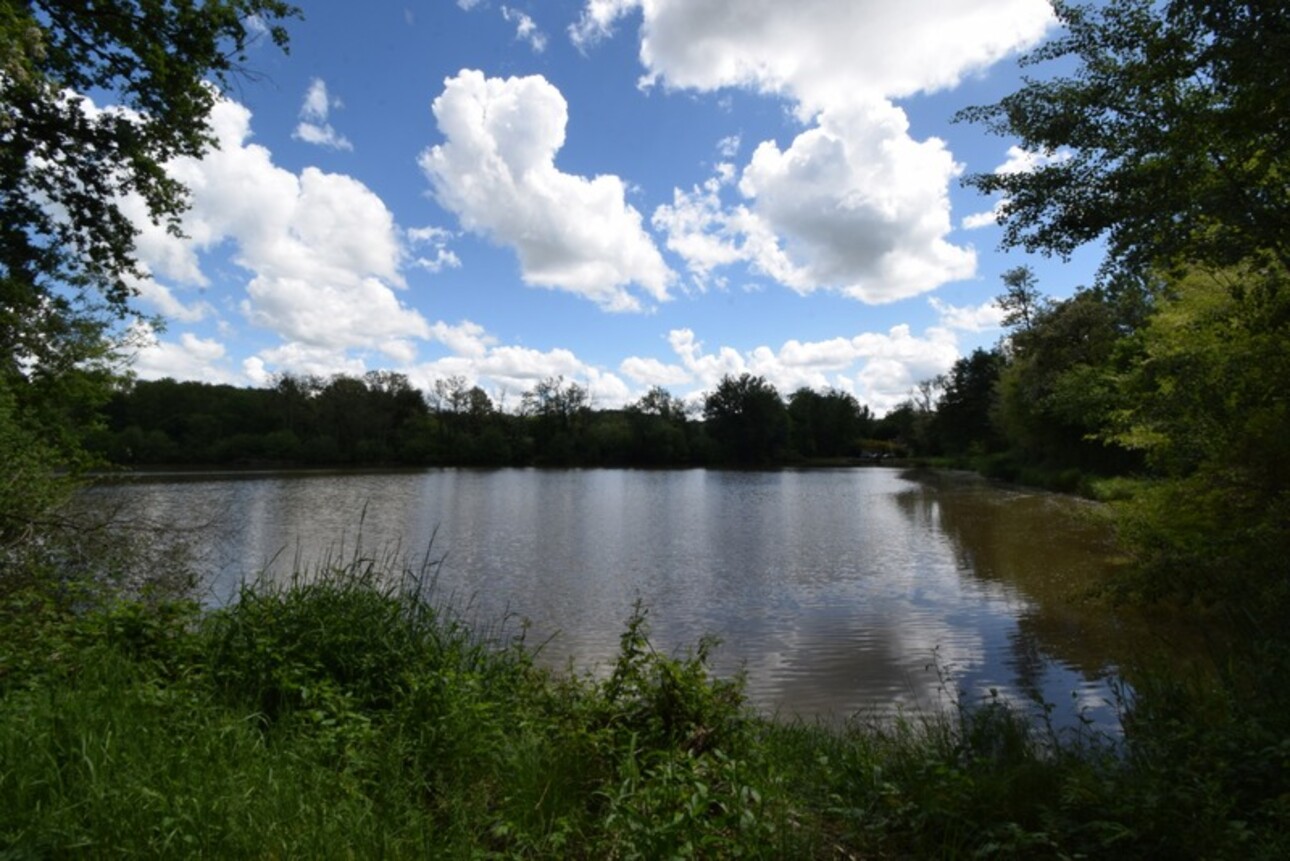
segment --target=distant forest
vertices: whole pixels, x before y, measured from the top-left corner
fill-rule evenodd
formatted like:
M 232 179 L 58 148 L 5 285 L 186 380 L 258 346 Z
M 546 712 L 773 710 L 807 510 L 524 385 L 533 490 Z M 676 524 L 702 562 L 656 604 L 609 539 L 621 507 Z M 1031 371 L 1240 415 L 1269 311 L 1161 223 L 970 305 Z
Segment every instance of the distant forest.
M 727 376 L 700 402 L 687 403 L 659 386 L 622 408 L 598 408 L 586 387 L 558 376 L 542 380 L 509 404 L 499 404 L 463 377 L 442 378 L 424 392 L 402 374 L 379 370 L 360 376 L 279 376 L 270 388 L 246 388 L 170 379 L 123 382 L 116 387 L 85 443 L 100 458 L 121 466 L 770 466 L 787 464 L 872 462 L 911 456 L 970 467 L 991 475 L 1066 490 L 1087 490 L 1097 476 L 1169 474 L 1169 464 L 1150 456 L 1168 422 L 1185 417 L 1192 401 L 1174 402 L 1154 390 L 1176 372 L 1159 362 L 1184 334 L 1193 348 L 1205 327 L 1191 325 L 1181 332 L 1172 323 L 1200 297 L 1211 295 L 1206 280 L 1119 276 L 1060 301 L 1043 295 L 1028 267 L 1005 272 L 998 302 L 1005 313 L 1005 335 L 993 346 L 962 357 L 945 374 L 920 382 L 906 401 L 880 418 L 848 392 L 800 388 L 785 397 L 762 376 Z M 1231 329 L 1217 356 L 1239 355 L 1242 342 Z M 1201 365 L 1192 363 L 1193 377 L 1182 391 L 1200 395 Z
M 432 391 L 422 392 L 402 374 L 381 371 L 359 376 L 338 375 L 328 379 L 286 375 L 267 389 L 170 380 L 136 381 L 118 389 L 102 410 L 104 419 L 86 440 L 89 449 L 116 465 L 321 466 L 396 465 L 511 466 L 659 466 L 766 465 L 822 460 L 876 459 L 906 454 L 911 424 L 901 412 L 880 420 L 850 394 L 799 389 L 786 399 L 765 379 L 747 374 L 725 378 L 700 407 L 691 407 L 658 386 L 622 409 L 596 409 L 585 386 L 559 378 L 545 379 L 523 394 L 515 410 L 502 410 L 485 391 L 458 377 L 438 381 Z

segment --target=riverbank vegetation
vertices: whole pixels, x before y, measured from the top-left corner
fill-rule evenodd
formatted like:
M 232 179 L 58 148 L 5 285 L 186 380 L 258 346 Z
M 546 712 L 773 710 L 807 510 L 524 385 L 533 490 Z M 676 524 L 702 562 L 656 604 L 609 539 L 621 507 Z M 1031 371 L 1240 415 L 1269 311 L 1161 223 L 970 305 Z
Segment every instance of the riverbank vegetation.
M 434 600 L 432 565 L 401 571 L 358 557 L 285 586 L 251 585 L 230 606 L 208 613 L 154 591 L 128 597 L 61 582 L 5 583 L 0 615 L 0 847 L 15 858 L 64 854 L 347 857 L 808 858 L 1013 856 L 1026 858 L 1283 857 L 1290 843 L 1280 785 L 1289 754 L 1282 735 L 1248 715 L 1243 704 L 1173 680 L 1137 693 L 1123 739 L 1049 730 L 1042 720 L 993 700 L 961 702 L 947 714 L 855 723 L 843 730 L 773 722 L 746 709 L 738 681 L 712 679 L 705 666 L 711 642 L 679 657 L 654 652 L 644 609 L 626 620 L 617 659 L 599 678 L 539 670 L 521 629 L 470 624 Z
M 1290 12 L 1283 1 L 1053 3 L 1066 30 L 1027 62 L 1061 61 L 1066 78 L 1037 78 L 997 103 L 963 112 L 1037 155 L 1032 171 L 971 176 L 967 182 L 997 196 L 1008 245 L 1059 255 L 1101 239 L 1108 255 L 1098 282 L 1051 300 L 1024 266 L 1004 277 L 1008 335 L 994 348 L 974 352 L 881 419 L 843 392 L 781 394 L 758 376 L 729 377 L 691 409 L 658 388 L 623 410 L 597 409 L 579 384 L 546 379 L 508 406 L 458 378 L 421 393 L 395 373 L 317 380 L 285 376 L 262 391 L 120 377 L 122 320 L 131 317 L 134 232 L 113 201 L 133 190 L 160 223 L 175 225 L 185 197 L 162 165 L 209 147 L 210 78 L 235 74 L 255 22 L 282 45 L 293 8 L 275 0 L 215 0 L 201 4 L 0 5 L 0 117 L 0 463 L 0 855 L 116 854 L 665 857 L 1285 857 L 1290 854 L 1290 589 L 1285 562 L 1290 556 L 1290 233 L 1287 229 L 1290 71 L 1267 58 L 1290 56 Z M 768 465 L 815 458 L 862 458 L 898 452 L 975 465 L 992 474 L 1098 491 L 1111 500 L 1130 567 L 1111 597 L 1165 608 L 1214 631 L 1211 673 L 1142 670 L 1125 696 L 1122 738 L 1049 733 L 1042 718 L 1000 703 L 960 701 L 950 713 L 834 730 L 770 722 L 745 710 L 737 683 L 709 677 L 704 643 L 679 659 L 653 652 L 643 614 L 627 619 L 619 659 L 603 679 L 539 671 L 525 643 L 432 604 L 422 575 L 360 559 L 285 587 L 254 586 L 229 607 L 206 613 L 181 599 L 186 570 L 174 555 L 68 521 L 60 505 L 87 464 L 309 464 Z M 117 94 L 134 112 L 85 114 L 64 88 Z

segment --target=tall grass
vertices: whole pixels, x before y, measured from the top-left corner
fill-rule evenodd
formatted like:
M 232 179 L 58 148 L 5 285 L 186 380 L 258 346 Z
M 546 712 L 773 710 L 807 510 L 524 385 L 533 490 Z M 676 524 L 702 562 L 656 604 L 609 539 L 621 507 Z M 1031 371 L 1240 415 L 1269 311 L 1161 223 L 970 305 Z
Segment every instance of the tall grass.
M 88 602 L 30 584 L 6 593 L 0 611 L 0 857 L 124 856 L 293 857 L 773 858 L 966 857 L 1284 857 L 1289 846 L 1284 776 L 1290 749 L 1276 734 L 1229 714 L 1192 721 L 1199 694 L 1164 690 L 1139 693 L 1123 748 L 1088 734 L 1059 735 L 997 701 L 963 702 L 955 713 L 853 724 L 842 731 L 768 721 L 747 710 L 739 680 L 716 679 L 707 671 L 711 641 L 677 657 L 654 651 L 643 607 L 626 619 L 617 661 L 603 678 L 541 670 L 521 630 L 475 625 L 435 597 L 433 562 L 409 567 L 358 557 L 283 584 L 249 583 L 234 603 L 210 613 L 184 601 L 133 598 Z

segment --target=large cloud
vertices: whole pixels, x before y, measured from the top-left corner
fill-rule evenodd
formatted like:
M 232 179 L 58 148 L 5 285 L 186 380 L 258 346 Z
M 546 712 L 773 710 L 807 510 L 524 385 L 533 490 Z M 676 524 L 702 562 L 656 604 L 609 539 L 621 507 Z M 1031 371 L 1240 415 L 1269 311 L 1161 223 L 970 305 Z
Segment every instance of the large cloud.
M 947 185 L 961 170 L 940 140 L 916 141 L 908 136 L 905 114 L 886 101 L 871 101 L 821 114 L 816 126 L 799 135 L 785 151 L 769 140 L 756 148 L 737 185 L 745 203 L 723 208 L 719 193 L 724 183 L 712 182 L 689 193 L 675 191 L 673 203 L 655 210 L 654 224 L 667 233 L 669 247 L 683 256 L 699 282 L 705 282 L 715 267 L 740 260 L 800 293 L 829 288 L 869 303 L 892 301 L 932 290 L 944 283 L 972 276 L 975 270 L 975 252 L 949 243 L 944 238 L 951 229 Z
M 917 335 L 907 325 L 897 325 L 884 332 L 866 332 L 816 341 L 787 340 L 777 348 L 761 345 L 746 350 L 725 345 L 708 350 L 691 328 L 672 329 L 667 336 L 670 361 L 650 356 L 630 356 L 622 360 L 615 372 L 585 361 L 567 348 L 542 350 L 500 343 L 482 327 L 468 320 L 454 325 L 440 322 L 433 325 L 433 339 L 448 349 L 449 355 L 405 369 L 414 382 L 427 390 L 436 380 L 460 376 L 471 385 L 479 385 L 513 409 L 522 393 L 542 379 L 559 376 L 589 388 L 597 407 L 615 407 L 640 397 L 650 386 L 661 385 L 696 403 L 725 376 L 749 373 L 764 376 L 785 396 L 803 386 L 820 390 L 833 388 L 852 393 L 880 414 L 906 400 L 919 382 L 947 371 L 961 354 L 957 331 L 979 331 L 993 325 L 998 312 L 992 302 L 975 309 L 935 304 L 940 321 Z
M 900 4 L 881 0 L 669 0 L 588 0 L 581 19 L 571 30 L 575 42 L 584 45 L 610 33 L 616 20 L 637 8 L 642 12 L 640 57 L 649 77 L 671 87 L 708 91 L 726 87 L 748 87 L 785 96 L 797 102 L 804 116 L 851 104 L 857 95 L 896 98 L 957 85 L 964 75 L 986 67 L 1041 36 L 1053 18 L 1047 0 L 911 0 Z
M 191 190 L 191 207 L 183 217 L 183 240 L 141 222 L 140 258 L 156 276 L 201 286 L 207 283 L 199 264 L 201 254 L 230 241 L 234 261 L 250 273 L 241 309 L 251 323 L 276 333 L 287 343 L 277 353 L 283 357 L 332 351 L 345 366 L 344 352 L 351 349 L 377 350 L 397 361 L 413 360 L 416 340 L 430 338 L 428 321 L 400 301 L 395 290 L 406 287 L 400 269 L 405 257 L 400 233 L 384 203 L 368 188 L 353 178 L 308 167 L 298 175 L 274 165 L 269 151 L 250 142 L 250 112 L 230 100 L 217 102 L 211 118 L 217 146 L 200 159 L 181 159 L 171 166 L 172 174 Z M 166 287 L 148 284 L 144 297 L 152 296 L 164 311 L 178 307 Z
M 630 287 L 634 284 L 656 301 L 666 300 L 673 275 L 642 226 L 640 212 L 626 203 L 624 182 L 616 176 L 604 175 L 591 179 L 559 172 L 553 161 L 565 138 L 568 106 L 559 91 L 542 77 L 487 78 L 479 71 L 465 70 L 445 82 L 445 89 L 432 105 L 444 142 L 425 151 L 419 160 L 440 204 L 457 215 L 464 228 L 516 249 L 525 283 L 564 290 L 589 298 L 609 310 L 637 310 L 642 304 Z
M 541 380 L 558 377 L 586 387 L 597 408 L 619 406 L 630 400 L 632 393 L 627 384 L 615 374 L 583 361 L 568 349 L 539 350 L 515 345 L 501 345 L 479 325 L 469 320 L 455 325 L 439 322 L 433 326 L 433 338 L 449 349 L 450 355 L 407 369 L 414 383 L 427 390 L 432 388 L 436 380 L 462 376 L 469 385 L 480 385 L 506 408 L 516 408 L 523 392 L 530 390 Z
M 942 141 L 913 139 L 904 112 L 892 99 L 954 86 L 965 76 L 1039 40 L 1052 20 L 1047 0 L 923 0 L 901 4 L 871 0 L 805 0 L 793 4 L 763 0 L 588 0 L 580 21 L 570 31 L 582 48 L 611 34 L 616 21 L 636 9 L 642 13 L 640 56 L 648 80 L 666 87 L 708 91 L 738 86 L 788 98 L 809 128 L 784 149 L 769 140 L 756 148 L 738 186 L 743 199 L 727 203 L 711 188 L 676 193 L 673 205 L 656 210 L 654 224 L 668 233 L 668 246 L 682 255 L 699 283 L 705 283 L 715 268 L 740 261 L 800 292 L 833 288 L 866 302 L 888 301 L 924 292 L 975 273 L 975 254 L 946 240 L 952 228 L 948 187 L 960 170 Z
M 227 351 L 224 345 L 213 339 L 204 339 L 186 331 L 173 341 L 161 341 L 151 324 L 137 323 L 130 328 L 129 339 L 134 345 L 132 370 L 141 379 L 157 379 L 169 377 L 185 380 L 198 380 L 211 383 L 234 383 L 239 375 L 227 366 Z
M 467 320 L 457 324 L 435 323 L 433 338 L 449 349 L 449 355 L 405 369 L 413 381 L 428 391 L 439 378 L 464 377 L 469 385 L 479 385 L 513 409 L 522 394 L 544 379 L 558 376 L 587 387 L 598 407 L 617 407 L 639 397 L 651 386 L 662 385 L 694 403 L 717 386 L 723 376 L 750 373 L 766 377 L 785 396 L 803 386 L 820 390 L 833 388 L 852 393 L 880 414 L 906 400 L 919 381 L 945 373 L 960 355 L 954 315 L 969 317 L 979 309 L 943 307 L 941 323 L 915 335 L 907 325 L 897 325 L 884 332 L 868 332 L 818 341 L 788 340 L 777 348 L 762 345 L 743 350 L 725 345 L 708 350 L 691 328 L 672 329 L 666 337 L 672 360 L 638 356 L 624 358 L 615 372 L 588 362 L 564 347 L 545 350 L 499 343 L 480 326 Z
M 788 340 L 776 350 L 764 345 L 743 352 L 727 345 L 707 352 L 691 329 L 673 329 L 667 337 L 676 361 L 670 365 L 654 358 L 630 357 L 621 362 L 620 371 L 639 385 L 688 386 L 691 401 L 717 386 L 722 376 L 750 373 L 766 377 L 785 396 L 803 386 L 819 390 L 832 388 L 851 393 L 880 414 L 905 401 L 918 383 L 947 371 L 960 356 L 957 331 L 978 333 L 1001 326 L 1001 312 L 993 301 L 977 307 L 959 307 L 931 299 L 940 321 L 918 336 L 906 325 L 897 325 L 884 332 L 869 332 L 817 341 Z

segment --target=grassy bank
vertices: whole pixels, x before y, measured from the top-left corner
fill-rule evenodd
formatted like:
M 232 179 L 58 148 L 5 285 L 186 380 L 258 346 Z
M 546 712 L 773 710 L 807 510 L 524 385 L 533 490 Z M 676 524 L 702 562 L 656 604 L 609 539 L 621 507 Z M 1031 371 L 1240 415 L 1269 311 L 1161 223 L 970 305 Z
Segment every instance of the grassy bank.
M 470 626 L 426 597 L 425 569 L 392 576 L 361 560 L 287 587 L 248 587 L 233 606 L 206 614 L 190 603 L 79 592 L 43 580 L 5 589 L 0 619 L 0 857 L 108 856 L 314 857 L 833 858 L 914 857 L 1286 857 L 1290 800 L 1284 781 L 1290 746 L 1274 725 L 1227 697 L 1173 683 L 1139 691 L 1122 743 L 1080 734 L 1058 736 L 998 703 L 964 704 L 955 714 L 833 731 L 767 721 L 745 709 L 738 682 L 712 679 L 706 669 L 708 642 L 677 658 L 652 650 L 644 611 L 625 621 L 620 653 L 610 672 L 597 679 L 540 670 L 518 632 Z

